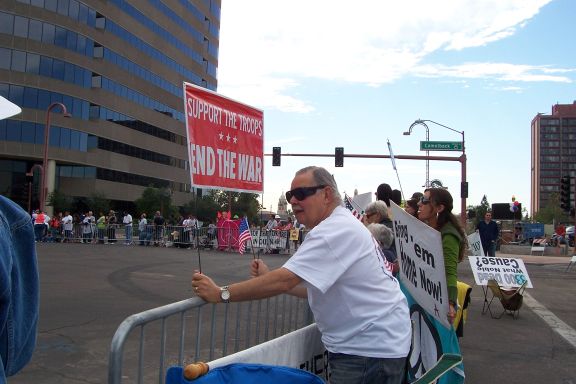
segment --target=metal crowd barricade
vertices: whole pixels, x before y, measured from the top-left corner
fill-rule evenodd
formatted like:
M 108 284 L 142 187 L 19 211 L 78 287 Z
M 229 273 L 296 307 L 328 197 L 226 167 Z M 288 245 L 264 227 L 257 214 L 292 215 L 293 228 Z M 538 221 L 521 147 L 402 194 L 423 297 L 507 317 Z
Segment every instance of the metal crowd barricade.
M 124 381 L 138 383 L 151 382 L 164 383 L 166 368 L 176 365 L 181 366 L 196 361 L 209 361 L 235 353 L 303 327 L 314 322 L 306 300 L 287 295 L 282 295 L 269 299 L 239 303 L 221 304 L 208 304 L 197 297 L 155 308 L 130 316 L 123 321 L 117 329 L 112 341 L 109 356 L 108 384 L 120 384 Z

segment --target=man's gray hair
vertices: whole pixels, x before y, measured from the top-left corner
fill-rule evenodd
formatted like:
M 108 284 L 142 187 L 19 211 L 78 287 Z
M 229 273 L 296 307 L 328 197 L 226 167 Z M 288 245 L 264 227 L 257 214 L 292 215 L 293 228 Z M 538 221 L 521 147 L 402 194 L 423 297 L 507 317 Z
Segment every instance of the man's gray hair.
M 373 223 L 367 226 L 367 228 L 378 242 L 383 249 L 389 249 L 392 244 L 394 240 L 394 236 L 392 230 L 383 224 Z
M 337 205 L 343 205 L 342 198 L 340 194 L 335 180 L 332 174 L 331 174 L 324 168 L 316 166 L 308 166 L 296 172 L 296 175 L 305 174 L 303 173 L 312 172 L 313 178 L 316 185 L 325 185 L 331 188 L 333 200 L 339 204 Z
M 388 207 L 385 202 L 381 200 L 377 200 L 367 205 L 365 209 L 365 214 L 369 214 L 376 213 L 380 214 L 381 218 L 384 219 L 389 219 L 389 211 Z

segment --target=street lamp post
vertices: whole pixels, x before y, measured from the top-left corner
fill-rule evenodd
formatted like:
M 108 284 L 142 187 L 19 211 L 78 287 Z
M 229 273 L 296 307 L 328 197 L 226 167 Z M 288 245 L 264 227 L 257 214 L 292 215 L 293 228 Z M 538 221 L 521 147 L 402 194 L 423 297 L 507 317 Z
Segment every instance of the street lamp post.
M 420 120 L 416 120 L 409 128 L 409 130 L 405 132 L 403 132 L 403 135 L 410 135 L 412 132 L 413 127 L 417 125 L 421 125 L 425 127 L 426 131 L 426 141 L 429 141 L 429 128 L 424 122 Z M 429 159 L 426 159 L 426 179 L 424 187 L 428 188 L 430 187 L 429 174 Z M 429 157 L 429 152 L 427 149 L 426 153 L 426 157 Z
M 465 136 L 464 131 L 459 131 L 457 130 L 437 122 L 430 120 L 426 120 L 418 119 L 410 126 L 409 131 L 403 133 L 408 136 L 415 125 L 422 125 L 426 127 L 427 133 L 427 140 L 428 138 L 428 126 L 426 122 L 435 124 L 442 127 L 457 133 L 461 134 L 462 138 L 462 154 L 460 158 L 461 168 L 461 220 L 464 226 L 466 222 L 466 200 L 468 193 L 467 183 L 466 176 L 466 160 L 467 162 L 465 151 Z M 427 152 L 427 158 L 428 156 L 428 150 Z M 428 181 L 428 175 L 427 177 L 427 183 Z
M 50 112 L 55 108 L 59 106 L 62 110 L 62 115 L 65 117 L 70 117 L 72 116 L 68 113 L 65 105 L 59 102 L 54 102 L 49 105 L 46 111 L 46 120 L 44 136 L 43 158 L 42 173 L 41 185 L 40 198 L 40 209 L 44 212 L 47 196 L 47 188 L 46 184 L 48 168 L 47 164 L 48 162 L 49 133 L 50 131 Z

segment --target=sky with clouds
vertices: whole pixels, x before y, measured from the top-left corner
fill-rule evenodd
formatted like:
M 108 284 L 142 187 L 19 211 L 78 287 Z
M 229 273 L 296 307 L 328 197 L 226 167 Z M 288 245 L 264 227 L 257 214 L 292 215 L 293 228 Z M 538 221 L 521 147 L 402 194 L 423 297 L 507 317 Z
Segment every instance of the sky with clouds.
M 575 101 L 576 53 L 574 49 L 576 2 L 569 0 L 438 0 L 371 1 L 311 0 L 223 0 L 222 9 L 218 77 L 218 93 L 263 110 L 265 126 L 264 151 L 269 154 L 274 146 L 281 146 L 283 154 L 334 154 L 334 147 L 344 147 L 345 154 L 389 155 L 387 143 L 389 139 L 395 155 L 422 155 L 419 142 L 426 140 L 426 128 L 421 125 L 414 126 L 411 135 L 402 135 L 416 119 L 431 120 L 465 133 L 469 195 L 468 204 L 478 205 L 485 194 L 490 203 L 510 203 L 512 195 L 527 208 L 530 204 L 530 121 L 540 112 L 549 114 L 554 103 L 571 104 Z M 276 210 L 279 196 L 290 188 L 290 181 L 297 170 L 308 165 L 321 165 L 333 172 L 341 192 L 374 192 L 379 183 L 385 182 L 409 195 L 422 189 L 426 179 L 425 160 L 396 160 L 397 175 L 389 159 L 345 158 L 343 168 L 335 168 L 333 157 L 306 157 L 284 156 L 280 167 L 271 167 L 271 157 L 265 157 L 264 208 Z M 439 179 L 459 202 L 461 164 L 453 161 L 429 161 L 429 180 Z M 461 141 L 462 135 L 429 122 L 429 139 L 435 141 Z M 459 152 L 435 152 L 429 155 L 458 157 Z

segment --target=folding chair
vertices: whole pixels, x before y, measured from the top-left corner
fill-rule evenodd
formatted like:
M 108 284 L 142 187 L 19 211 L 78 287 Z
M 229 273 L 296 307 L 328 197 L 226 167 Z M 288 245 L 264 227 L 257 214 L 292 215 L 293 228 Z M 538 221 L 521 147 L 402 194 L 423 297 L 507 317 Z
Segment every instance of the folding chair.
M 570 262 L 569 263 L 565 271 L 566 272 L 570 271 L 570 270 L 574 264 L 575 266 L 576 264 L 576 255 L 573 255 Z
M 492 318 L 500 319 L 505 312 L 507 312 L 512 315 L 514 319 L 518 319 L 520 308 L 522 307 L 523 299 L 523 293 L 527 284 L 527 280 L 519 287 L 511 290 L 503 289 L 500 287 L 496 280 L 492 279 L 488 281 L 487 287 L 491 290 L 493 296 L 488 304 L 488 309 Z M 494 298 L 498 298 L 498 300 L 501 304 L 503 308 L 502 312 L 497 316 L 493 313 L 491 308 Z
M 541 256 L 544 256 L 545 250 L 545 239 L 535 239 L 532 244 L 531 248 L 531 252 L 530 255 L 532 256 L 534 252 L 541 252 Z

